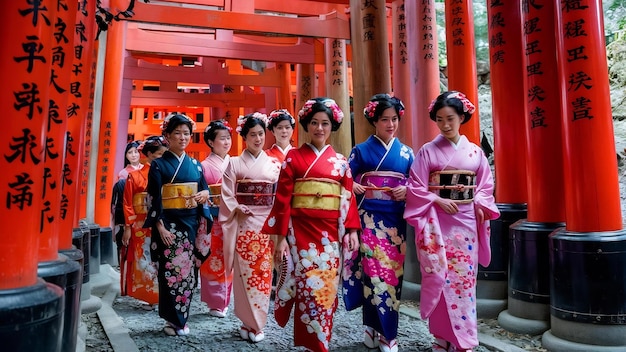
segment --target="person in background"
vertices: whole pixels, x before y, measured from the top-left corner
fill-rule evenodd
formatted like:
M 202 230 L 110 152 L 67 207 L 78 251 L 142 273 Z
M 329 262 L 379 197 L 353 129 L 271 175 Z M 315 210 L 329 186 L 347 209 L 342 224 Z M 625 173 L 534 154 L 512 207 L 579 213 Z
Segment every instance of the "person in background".
M 234 308 L 235 314 L 242 322 L 239 332 L 241 337 L 254 343 L 262 341 L 265 335 L 263 330 L 267 322 L 271 288 L 271 268 L 273 244 L 269 235 L 261 231 L 262 226 L 265 221 L 274 201 L 274 192 L 280 169 L 280 163 L 275 159 L 268 156 L 264 150 L 267 115 L 256 112 L 238 118 L 237 132 L 245 141 L 245 149 L 240 156 L 231 158 L 223 176 L 222 195 L 219 212 L 219 217 L 224 235 L 224 250 L 225 270 L 228 276 L 233 271 L 233 290 L 235 303 Z
M 291 140 L 294 132 L 295 124 L 295 120 L 291 114 L 285 109 L 279 109 L 271 112 L 268 117 L 268 130 L 270 130 L 275 138 L 275 142 L 270 148 L 265 151 L 269 156 L 274 157 L 282 163 L 283 162 L 288 151 L 292 149 Z
M 159 316 L 166 320 L 166 325 L 163 330 L 168 336 L 187 335 L 190 330 L 186 323 L 189 316 L 193 292 L 197 285 L 196 278 L 197 265 L 195 247 L 200 217 L 204 217 L 208 220 L 209 233 L 212 219 L 207 207 L 202 205 L 208 201 L 210 195 L 200 163 L 186 154 L 185 150 L 189 143 L 196 123 L 184 114 L 174 113 L 167 116 L 162 123 L 161 128 L 169 146 L 168 151 L 160 158 L 153 160 L 148 175 L 148 183 L 147 190 L 150 201 L 150 205 L 144 227 L 152 229 L 151 255 L 158 268 L 159 298 Z
M 143 228 L 148 208 L 146 191 L 148 180 L 148 174 L 152 160 L 159 158 L 168 149 L 163 136 L 151 136 L 137 148 L 148 160 L 144 167 L 129 173 L 125 183 L 123 201 L 123 210 L 125 222 L 124 234 L 121 240 L 125 255 L 120 262 L 121 295 L 128 295 L 147 303 L 141 307 L 145 309 L 151 309 L 158 301 L 158 293 L 157 270 L 150 258 L 151 230 Z
M 411 169 L 407 186 L 405 218 L 415 228 L 416 244 L 422 277 L 421 282 L 420 312 L 422 319 L 428 319 L 429 328 L 435 339 L 432 347 L 433 351 L 470 351 L 477 345 L 476 284 L 478 265 L 488 266 L 491 257 L 490 246 L 489 220 L 497 219 L 500 215 L 493 196 L 493 178 L 489 164 L 480 147 L 470 142 L 459 131 L 461 125 L 469 121 L 476 107 L 460 92 L 450 91 L 440 94 L 428 107 L 429 116 L 437 125 L 441 134 L 420 148 Z
M 204 246 L 210 246 L 210 255 L 200 268 L 201 300 L 207 304 L 211 316 L 222 318 L 226 316 L 231 295 L 232 287 L 232 273 L 226 274 L 224 266 L 223 237 L 222 227 L 219 221 L 215 221 L 212 226 L 209 243 Z M 211 150 L 210 155 L 201 162 L 206 182 L 209 186 L 211 193 L 209 204 L 211 213 L 214 219 L 218 218 L 221 190 L 222 177 L 230 160 L 229 152 L 232 145 L 232 129 L 226 120 L 215 120 L 208 124 L 203 135 L 204 141 Z M 206 231 L 206 224 L 202 220 L 199 231 Z
M 405 109 L 400 100 L 387 94 L 377 94 L 372 97 L 364 109 L 364 115 L 367 121 L 375 127 L 375 134 L 354 147 L 348 160 L 355 179 L 353 190 L 357 197 L 362 228 L 360 254 L 352 263 L 351 271 L 356 274 L 360 269 L 360 275 L 351 275 L 344 279 L 344 299 L 348 311 L 362 305 L 363 322 L 365 326 L 364 343 L 368 348 L 378 348 L 384 352 L 398 352 L 398 345 L 396 339 L 398 331 L 399 311 L 406 246 L 406 222 L 403 217 L 405 204 L 406 188 L 405 184 L 414 158 L 412 149 L 399 141 L 395 136 Z
M 282 166 L 276 194 L 276 201 L 263 227 L 263 232 L 278 236 L 280 240 L 274 255 L 281 274 L 278 282 L 274 314 L 279 325 L 284 327 L 287 323 L 294 305 L 294 346 L 302 346 L 311 351 L 328 351 L 332 332 L 333 316 L 337 309 L 341 247 L 357 251 L 359 242 L 357 233 L 360 229 L 358 213 L 352 191 L 353 182 L 350 169 L 345 157 L 337 153 L 327 142 L 331 133 L 339 128 L 344 114 L 334 100 L 327 98 L 316 98 L 307 101 L 299 112 L 299 120 L 311 142 L 289 151 Z M 293 219 L 293 233 L 289 229 L 290 219 Z
M 124 167 L 118 174 L 118 179 L 126 179 L 129 173 L 135 170 L 141 169 L 144 165 L 140 161 L 141 155 L 138 149 L 140 145 L 140 141 L 132 141 L 126 145 L 125 149 L 124 160 Z

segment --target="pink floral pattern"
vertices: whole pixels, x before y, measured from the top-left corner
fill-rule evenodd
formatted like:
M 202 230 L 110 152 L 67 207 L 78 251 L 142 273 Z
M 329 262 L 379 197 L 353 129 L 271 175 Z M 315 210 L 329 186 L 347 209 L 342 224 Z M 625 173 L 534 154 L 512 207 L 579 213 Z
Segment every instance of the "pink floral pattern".
M 171 294 L 175 297 L 175 309 L 180 312 L 186 320 L 189 314 L 189 308 L 191 301 L 191 296 L 196 285 L 195 275 L 193 275 L 195 260 L 193 253 L 193 246 L 189 239 L 189 234 L 177 230 L 174 223 L 171 223 L 169 231 L 176 236 L 175 245 L 165 249 L 163 253 L 167 258 L 165 263 L 164 272 L 164 276 Z

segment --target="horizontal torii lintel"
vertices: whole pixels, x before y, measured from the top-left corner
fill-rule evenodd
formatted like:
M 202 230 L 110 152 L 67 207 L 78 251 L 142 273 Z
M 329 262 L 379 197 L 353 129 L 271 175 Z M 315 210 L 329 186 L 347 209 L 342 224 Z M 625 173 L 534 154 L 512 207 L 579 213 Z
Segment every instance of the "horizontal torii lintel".
M 291 17 L 244 13 L 203 9 L 187 8 L 174 6 L 160 5 L 139 1 L 135 3 L 134 16 L 127 20 L 132 21 L 154 23 L 203 28 L 228 29 L 238 31 L 244 31 L 309 37 L 350 39 L 350 26 L 348 21 L 332 15 L 322 19 L 318 17 L 303 17 L 297 18 Z
M 265 96 L 261 94 L 231 93 L 208 93 L 210 94 L 194 93 L 166 92 L 150 91 L 133 91 L 131 97 L 131 101 L 130 105 L 134 107 L 151 106 L 187 106 L 210 107 L 233 108 L 231 107 L 259 108 L 265 106 Z

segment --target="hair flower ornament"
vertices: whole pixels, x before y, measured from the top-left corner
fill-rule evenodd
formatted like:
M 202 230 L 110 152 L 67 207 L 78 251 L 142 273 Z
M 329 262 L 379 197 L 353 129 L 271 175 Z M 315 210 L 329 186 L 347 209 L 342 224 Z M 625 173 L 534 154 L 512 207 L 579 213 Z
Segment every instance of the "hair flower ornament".
M 240 115 L 237 120 L 237 125 L 236 129 L 235 129 L 238 134 L 240 134 L 242 130 L 244 124 L 246 120 L 246 117 Z
M 327 99 L 323 101 L 323 103 L 326 107 L 330 108 L 333 114 L 333 117 L 336 122 L 340 124 L 342 122 L 344 115 L 342 111 L 335 101 L 332 99 Z
M 226 120 L 222 119 L 218 120 L 214 120 L 214 122 L 220 123 L 227 129 L 229 133 L 232 133 L 232 128 Z M 209 123 L 205 128 L 204 133 L 209 133 L 212 128 L 215 127 L 219 127 L 219 125 L 214 125 L 216 124 Z
M 243 116 L 239 116 L 237 120 L 237 124 L 236 131 L 240 135 L 244 125 L 248 118 L 256 118 L 262 121 L 265 125 L 267 128 L 268 123 L 268 119 L 267 115 L 259 112 L 254 112 L 254 113 Z
M 463 110 L 465 113 L 472 114 L 475 112 L 475 105 L 472 103 L 470 101 L 463 93 L 456 91 L 452 91 L 444 98 L 446 99 L 450 99 L 454 98 L 459 99 L 463 106 Z M 435 104 L 437 100 L 438 99 L 434 99 L 430 104 L 428 108 L 429 113 L 431 113 Z
M 161 131 L 165 131 L 172 117 L 177 116 L 182 117 L 188 120 L 191 124 L 191 132 L 193 132 L 196 128 L 196 124 L 194 120 L 184 114 L 175 112 L 167 115 L 163 120 L 160 127 Z
M 281 115 L 285 115 L 289 117 L 289 121 L 291 125 L 295 125 L 295 118 L 289 113 L 287 109 L 278 109 L 271 112 L 268 117 L 267 125 L 268 125 L 272 124 L 273 120 L 280 117 Z
M 310 99 L 308 100 L 307 100 L 301 109 L 298 114 L 298 116 L 300 119 L 302 118 L 309 113 L 312 109 L 313 104 L 317 103 L 316 102 L 316 100 Z
M 371 119 L 373 119 L 375 115 L 376 107 L 378 106 L 379 102 L 377 101 L 369 101 L 365 107 L 363 112 L 365 116 Z

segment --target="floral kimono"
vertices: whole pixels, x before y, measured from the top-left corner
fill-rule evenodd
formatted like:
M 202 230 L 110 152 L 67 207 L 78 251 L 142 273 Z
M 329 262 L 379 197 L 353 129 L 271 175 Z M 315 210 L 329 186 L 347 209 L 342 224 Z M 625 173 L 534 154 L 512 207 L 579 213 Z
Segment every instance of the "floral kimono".
M 293 149 L 293 146 L 289 145 L 284 149 L 275 144 L 273 144 L 271 148 L 270 148 L 265 151 L 268 156 L 276 158 L 278 161 L 282 163 L 284 161 L 285 157 L 290 150 Z
M 265 221 L 274 201 L 274 186 L 280 171 L 280 165 L 276 159 L 268 157 L 263 151 L 255 158 L 245 149 L 240 156 L 231 158 L 223 177 L 222 186 L 222 196 L 219 212 L 219 219 L 223 232 L 225 273 L 229 275 L 233 271 L 233 281 L 232 286 L 235 302 L 235 314 L 246 327 L 258 332 L 262 331 L 267 321 L 271 289 L 271 264 L 273 255 L 272 251 L 273 245 L 268 234 L 261 231 L 262 226 Z M 247 215 L 235 210 L 239 206 L 245 204 L 252 214 Z
M 331 146 L 327 145 L 320 151 L 310 144 L 304 144 L 301 148 L 291 150 L 284 161 L 277 188 L 276 199 L 273 209 L 264 226 L 264 232 L 286 236 L 290 247 L 290 256 L 283 261 L 281 280 L 277 286 L 275 317 L 280 326 L 285 326 L 294 306 L 294 346 L 303 346 L 313 351 L 328 351 L 333 325 L 333 316 L 337 307 L 337 299 L 340 264 L 340 244 L 345 231 L 353 229 L 361 230 L 355 200 L 351 195 L 353 183 L 349 166 L 344 156 L 335 152 Z M 336 183 L 345 190 L 343 203 L 347 204 L 340 222 L 340 210 L 336 207 L 329 209 L 318 207 L 294 206 L 298 194 L 294 194 L 296 185 L 299 179 L 308 179 L 323 185 L 322 180 L 329 180 L 328 184 Z M 293 219 L 293 233 L 288 233 L 290 219 Z M 323 195 L 318 192 L 320 201 L 326 196 L 332 200 L 332 195 Z M 288 263 L 293 263 L 290 271 L 284 266 Z
M 451 342 L 461 349 L 468 349 L 478 346 L 475 286 L 479 264 L 487 266 L 491 260 L 489 219 L 496 219 L 499 215 L 493 196 L 493 180 L 489 164 L 480 147 L 468 141 L 465 136 L 461 136 L 456 146 L 440 134 L 434 140 L 424 145 L 419 151 L 411 168 L 407 191 L 406 209 L 404 215 L 407 221 L 415 227 L 416 244 L 422 277 L 420 311 L 423 319 L 428 318 L 430 330 L 434 335 Z M 468 170 L 476 173 L 476 186 L 472 201 L 465 204 L 458 204 L 458 213 L 452 215 L 446 213 L 433 202 L 438 198 L 436 194 L 429 190 L 430 175 L 434 172 L 443 170 Z M 477 209 L 482 209 L 486 219 L 481 223 L 477 223 Z
M 363 305 L 363 324 L 372 328 L 382 334 L 388 341 L 396 338 L 398 324 L 400 299 L 403 276 L 403 268 L 406 246 L 406 222 L 403 217 L 405 202 L 393 199 L 388 190 L 377 189 L 368 179 L 363 177 L 366 172 L 382 173 L 387 172 L 399 173 L 397 178 L 385 177 L 383 182 L 391 188 L 405 183 L 414 157 L 412 149 L 400 142 L 396 137 L 387 145 L 377 136 L 370 136 L 366 141 L 355 146 L 349 158 L 350 167 L 356 181 L 364 186 L 369 187 L 365 194 L 357 198 L 363 231 L 360 237 L 360 266 L 358 259 L 348 263 L 344 269 L 344 300 L 348 310 Z M 387 192 L 379 196 L 376 192 Z
M 124 187 L 123 208 L 126 224 L 130 225 L 131 233 L 124 262 L 120 262 L 121 294 L 133 297 L 151 304 L 158 304 L 158 285 L 156 264 L 150 259 L 151 229 L 143 227 L 147 211 L 146 197 L 140 193 L 146 192 L 150 167 L 147 163 L 145 167 L 129 173 Z
M 226 275 L 224 268 L 223 235 L 222 227 L 219 221 L 215 221 L 212 226 L 210 238 L 210 243 L 206 244 L 210 247 L 210 255 L 200 268 L 201 300 L 206 303 L 209 309 L 216 309 L 223 312 L 229 304 L 232 286 L 232 274 Z M 216 154 L 212 153 L 201 163 L 204 172 L 204 176 L 208 185 L 217 185 L 222 183 L 222 177 L 231 157 L 228 154 L 224 159 Z M 213 194 L 216 188 L 212 188 L 211 199 L 213 203 L 218 204 L 210 207 L 212 216 L 217 220 L 221 193 Z M 201 221 L 199 232 L 206 231 L 205 221 Z
M 151 253 L 153 261 L 157 262 L 158 266 L 159 300 L 159 316 L 180 328 L 184 327 L 189 315 L 190 306 L 193 291 L 196 287 L 196 257 L 195 242 L 200 216 L 209 219 L 209 225 L 213 224 L 209 209 L 200 204 L 190 208 L 185 207 L 177 208 L 164 207 L 162 193 L 163 185 L 186 183 L 196 183 L 198 192 L 208 189 L 200 163 L 185 154 L 179 159 L 173 152 L 166 151 L 161 158 L 153 160 L 148 175 L 148 184 L 147 189 L 150 200 L 150 208 L 143 228 L 152 228 L 152 242 Z M 163 242 L 155 225 L 160 219 L 163 223 L 166 229 L 175 235 L 174 243 L 167 248 Z

